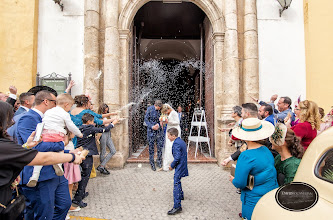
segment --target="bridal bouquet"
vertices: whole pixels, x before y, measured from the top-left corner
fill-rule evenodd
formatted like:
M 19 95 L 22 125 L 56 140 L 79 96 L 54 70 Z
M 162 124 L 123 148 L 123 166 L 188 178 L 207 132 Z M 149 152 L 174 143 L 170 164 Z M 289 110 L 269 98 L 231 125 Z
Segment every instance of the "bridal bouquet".
M 167 115 L 163 114 L 162 113 L 159 119 L 162 123 L 163 122 L 167 121 L 168 117 Z

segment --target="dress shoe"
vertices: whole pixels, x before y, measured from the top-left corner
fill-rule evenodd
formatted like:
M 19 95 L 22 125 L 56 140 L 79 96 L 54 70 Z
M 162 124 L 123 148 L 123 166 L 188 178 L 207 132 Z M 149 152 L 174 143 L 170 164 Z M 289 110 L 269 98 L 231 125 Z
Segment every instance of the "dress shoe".
M 102 173 L 103 169 L 104 168 L 99 165 L 96 169 L 97 170 Z
M 105 175 L 109 175 L 110 173 L 106 168 L 102 167 L 100 173 Z
M 82 200 L 80 201 L 73 200 L 72 203 L 80 207 L 81 208 L 83 208 L 87 206 L 87 203 L 84 203 Z
M 109 175 L 110 173 L 104 166 L 104 171 L 106 175 Z
M 154 171 L 156 171 L 156 168 L 154 164 L 151 164 L 151 169 Z
M 85 193 L 82 199 L 84 199 L 89 196 L 89 192 L 85 192 Z
M 167 214 L 170 215 L 174 215 L 179 213 L 183 210 L 182 209 L 181 207 L 177 208 L 173 208 L 169 211 L 168 212 Z

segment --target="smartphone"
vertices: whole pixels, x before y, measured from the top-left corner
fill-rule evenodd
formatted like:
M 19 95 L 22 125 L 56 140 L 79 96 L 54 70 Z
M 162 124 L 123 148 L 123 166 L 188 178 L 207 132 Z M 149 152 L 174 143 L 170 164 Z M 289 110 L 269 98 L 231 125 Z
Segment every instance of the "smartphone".
M 45 124 L 43 121 L 42 123 L 38 123 L 36 129 L 36 131 L 33 141 L 38 141 L 36 142 L 40 141 L 41 136 L 43 131 L 44 125 Z

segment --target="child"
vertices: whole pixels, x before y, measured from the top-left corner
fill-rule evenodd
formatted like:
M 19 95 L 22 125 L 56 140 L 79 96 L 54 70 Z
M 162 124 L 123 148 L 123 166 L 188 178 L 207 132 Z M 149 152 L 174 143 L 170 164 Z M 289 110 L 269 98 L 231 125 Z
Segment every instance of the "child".
M 96 145 L 95 136 L 96 133 L 101 133 L 109 131 L 114 127 L 114 125 L 118 123 L 118 120 L 116 119 L 105 128 L 99 128 L 94 126 L 94 116 L 86 112 L 82 117 L 83 125 L 79 128 L 83 135 L 83 137 L 77 139 L 77 146 L 81 146 L 85 149 L 89 150 L 89 153 L 85 160 L 81 164 L 82 171 L 81 174 L 81 180 L 79 183 L 76 193 L 72 202 L 82 208 L 88 205 L 82 201 L 85 195 L 85 190 L 88 183 L 92 168 L 93 164 L 93 159 L 92 155 L 98 155 L 98 150 Z
M 71 119 L 69 112 L 71 108 L 74 103 L 74 99 L 68 94 L 60 94 L 56 99 L 57 106 L 45 112 L 43 120 L 44 124 L 45 122 L 44 129 L 42 135 L 42 140 L 45 142 L 57 142 L 64 141 L 64 138 L 67 133 L 65 127 L 77 136 L 82 137 L 82 134 L 78 128 L 74 124 Z M 33 173 L 29 180 L 27 184 L 28 187 L 35 187 L 38 181 L 40 172 L 43 166 L 34 166 Z M 53 165 L 54 169 L 55 169 L 56 175 L 61 176 L 64 174 L 62 167 L 62 163 L 57 165 Z
M 187 154 L 186 143 L 179 137 L 178 136 L 178 129 L 176 128 L 169 128 L 167 131 L 167 139 L 168 137 L 171 142 L 173 142 L 172 148 L 172 152 L 174 159 L 169 168 L 169 170 L 175 169 L 174 180 L 174 188 L 173 190 L 174 204 L 173 208 L 169 211 L 168 210 L 168 215 L 174 215 L 181 212 L 182 211 L 181 204 L 181 200 L 184 200 L 184 195 L 181 184 L 181 178 L 184 177 L 188 176 L 187 161 Z
M 103 132 L 100 139 L 100 152 L 101 150 L 100 157 L 100 164 L 97 168 L 98 171 L 102 174 L 109 175 L 110 173 L 105 167 L 106 164 L 112 157 L 116 152 L 116 150 L 113 142 L 111 136 L 111 132 L 109 131 L 105 131 L 107 132 Z M 103 103 L 100 107 L 98 111 L 98 114 L 108 114 L 109 112 L 109 108 L 107 104 Z M 109 149 L 110 153 L 109 152 L 106 156 L 106 147 Z
M 81 174 L 79 165 L 73 164 L 74 163 L 70 163 L 66 162 L 68 163 L 64 163 L 64 175 L 65 177 L 68 181 L 68 186 L 71 199 L 72 199 L 72 192 L 74 183 L 79 182 L 81 179 Z M 67 134 L 69 141 L 68 145 L 65 146 L 65 150 L 74 150 L 74 145 L 71 139 L 74 138 L 74 134 L 70 132 Z M 80 209 L 80 207 L 76 207 L 71 206 L 69 210 L 69 212 L 73 212 L 81 210 Z

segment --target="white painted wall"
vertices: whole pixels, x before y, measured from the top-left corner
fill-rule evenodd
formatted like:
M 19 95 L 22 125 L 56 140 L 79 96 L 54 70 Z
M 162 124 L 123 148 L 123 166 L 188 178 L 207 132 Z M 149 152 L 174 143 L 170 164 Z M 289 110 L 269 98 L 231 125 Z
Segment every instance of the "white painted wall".
M 84 57 L 84 1 L 80 0 L 63 0 L 64 7 L 64 11 L 61 11 L 60 7 L 51 0 L 43 0 L 39 2 L 38 40 L 37 69 L 41 76 L 47 75 L 53 72 L 64 76 L 68 76 L 68 73 L 72 73 L 72 77 L 75 81 L 76 85 L 72 90 L 72 95 L 77 95 L 83 93 Z
M 280 4 L 275 0 L 257 0 L 258 32 L 259 56 L 260 99 L 269 101 L 271 94 L 277 94 L 280 96 L 289 96 L 294 103 L 300 94 L 303 101 L 306 97 L 306 80 L 305 57 L 304 21 L 303 18 L 303 0 L 292 1 L 291 6 L 283 12 L 282 17 L 279 17 Z

